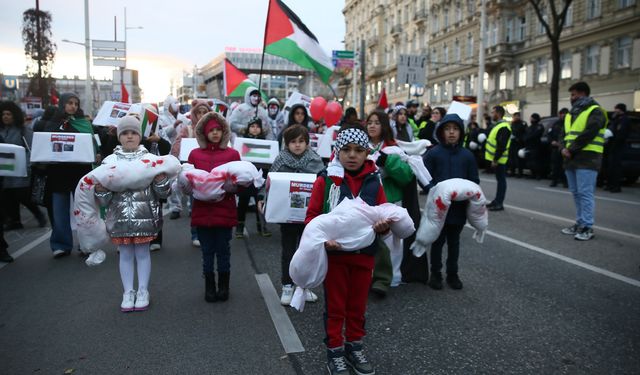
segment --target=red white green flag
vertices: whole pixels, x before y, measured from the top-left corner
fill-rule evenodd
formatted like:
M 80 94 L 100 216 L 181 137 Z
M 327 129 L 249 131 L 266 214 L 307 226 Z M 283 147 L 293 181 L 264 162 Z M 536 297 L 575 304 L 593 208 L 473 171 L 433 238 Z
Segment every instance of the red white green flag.
M 331 57 L 321 48 L 317 39 L 314 35 L 302 22 L 297 15 L 280 0 L 270 0 L 267 18 L 264 46 L 264 52 L 284 58 L 300 66 L 317 72 L 320 78 L 324 83 L 328 83 L 333 70 L 333 65 Z
M 151 104 L 147 104 L 143 105 L 144 110 L 143 113 L 143 118 L 141 124 L 141 129 L 144 136 L 147 137 L 153 132 L 156 132 L 157 123 L 159 118 L 158 112 L 158 108 L 157 104 L 153 103 Z
M 240 70 L 232 63 L 228 59 L 224 59 L 224 68 L 223 72 L 224 76 L 224 91 L 226 97 L 244 97 L 247 87 L 257 87 L 257 85 L 247 77 L 247 75 Z

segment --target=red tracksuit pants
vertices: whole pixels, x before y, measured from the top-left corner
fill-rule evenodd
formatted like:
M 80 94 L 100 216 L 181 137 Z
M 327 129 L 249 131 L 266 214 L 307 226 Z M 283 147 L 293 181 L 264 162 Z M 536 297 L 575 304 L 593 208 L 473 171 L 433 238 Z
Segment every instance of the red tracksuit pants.
M 328 254 L 328 271 L 324 282 L 325 306 L 325 327 L 326 335 L 325 342 L 328 348 L 343 347 L 345 339 L 349 342 L 361 340 L 366 334 L 365 327 L 365 315 L 368 296 L 374 265 L 374 256 L 362 254 L 347 254 Z

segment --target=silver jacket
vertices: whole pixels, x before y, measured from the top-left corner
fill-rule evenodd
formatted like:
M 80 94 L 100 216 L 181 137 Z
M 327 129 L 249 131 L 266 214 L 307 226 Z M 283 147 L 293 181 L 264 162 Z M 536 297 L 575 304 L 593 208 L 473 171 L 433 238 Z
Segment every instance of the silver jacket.
M 143 190 L 129 190 L 122 192 L 94 192 L 100 206 L 107 207 L 106 218 L 106 228 L 111 237 L 140 237 L 155 236 L 162 227 L 162 219 L 159 199 L 166 199 L 170 194 L 171 183 L 169 179 L 164 179 L 158 183 L 154 182 Z M 107 164 L 116 160 L 137 160 L 143 158 L 148 152 L 143 146 L 139 146 L 138 150 L 134 152 L 125 152 L 119 145 L 103 163 Z

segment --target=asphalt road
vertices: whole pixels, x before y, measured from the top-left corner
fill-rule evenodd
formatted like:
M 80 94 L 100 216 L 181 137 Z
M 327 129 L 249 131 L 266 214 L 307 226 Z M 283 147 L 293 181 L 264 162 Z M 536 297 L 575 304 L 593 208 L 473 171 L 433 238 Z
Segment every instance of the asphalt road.
M 548 181 L 510 179 L 505 211 L 490 215 L 490 231 L 482 245 L 474 243 L 471 229 L 463 231 L 460 270 L 465 289 L 434 291 L 421 284 L 408 284 L 392 289 L 386 299 L 370 298 L 368 310 L 366 348 L 379 374 L 639 374 L 640 370 L 640 192 L 638 185 L 615 195 L 598 189 L 597 195 L 595 239 L 582 243 L 560 233 L 561 228 L 570 224 L 574 216 L 573 201 L 564 188 L 547 188 Z M 147 312 L 123 314 L 118 310 L 122 292 L 115 251 L 109 251 L 104 265 L 89 269 L 78 255 L 53 260 L 46 239 L 46 229 L 35 228 L 35 222 L 25 215 L 27 230 L 8 233 L 10 251 L 20 255 L 14 263 L 0 267 L 0 374 L 324 374 L 325 356 L 323 341 L 322 302 L 307 305 L 303 313 L 282 308 L 269 312 L 266 301 L 277 296 L 262 292 L 255 275 L 267 275 L 279 293 L 280 267 L 279 226 L 271 224 L 272 238 L 257 237 L 253 222 L 249 224 L 250 238 L 232 241 L 232 268 L 231 299 L 226 303 L 204 303 L 199 251 L 189 243 L 188 218 L 165 222 L 165 242 L 161 251 L 152 254 L 151 307 Z M 287 354 L 273 321 L 284 331 L 282 316 L 294 326 L 288 338 L 298 338 L 305 351 Z M 483 174 L 481 184 L 490 199 L 496 187 L 492 175 Z

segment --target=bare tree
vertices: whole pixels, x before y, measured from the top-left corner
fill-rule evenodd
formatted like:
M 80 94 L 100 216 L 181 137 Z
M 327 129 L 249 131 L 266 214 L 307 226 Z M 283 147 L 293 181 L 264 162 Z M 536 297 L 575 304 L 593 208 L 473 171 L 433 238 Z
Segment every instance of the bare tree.
M 558 104 L 559 86 L 561 62 L 560 43 L 560 37 L 565 25 L 567 12 L 573 0 L 528 0 L 533 7 L 540 22 L 544 28 L 546 34 L 551 44 L 552 74 L 550 87 L 551 109 L 550 115 L 555 115 L 558 110 Z M 558 2 L 559 7 L 555 7 Z
M 36 1 L 36 8 L 27 9 L 23 14 L 22 38 L 24 43 L 25 53 L 29 60 L 27 67 L 27 73 L 31 78 L 28 91 L 32 95 L 42 98 L 44 106 L 49 103 L 49 87 L 54 83 L 51 74 L 57 46 L 52 40 L 51 22 L 52 18 L 50 13 L 39 9 L 39 5 Z

